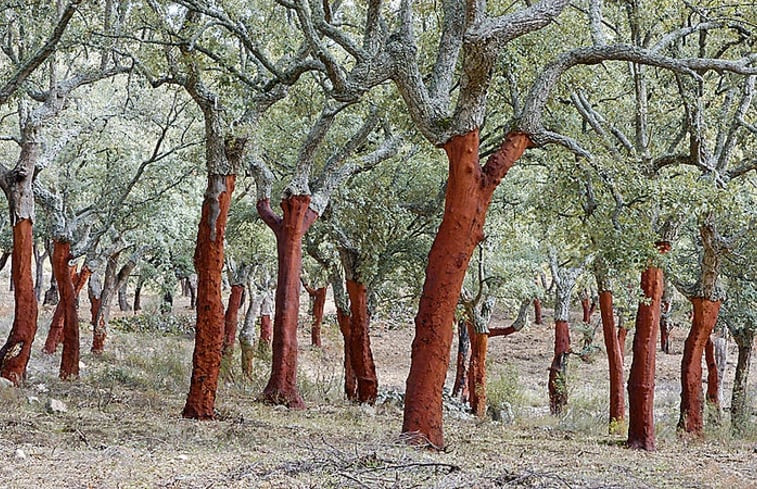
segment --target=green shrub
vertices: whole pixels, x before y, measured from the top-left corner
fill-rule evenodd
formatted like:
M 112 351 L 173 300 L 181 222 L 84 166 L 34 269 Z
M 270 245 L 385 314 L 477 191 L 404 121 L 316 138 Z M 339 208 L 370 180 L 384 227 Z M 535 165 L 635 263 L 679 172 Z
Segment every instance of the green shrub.
M 174 315 L 140 314 L 142 315 L 129 316 L 113 319 L 110 323 L 112 327 L 119 331 L 137 333 L 149 333 L 163 335 L 192 335 L 194 331 L 195 321 L 194 316 L 188 315 Z

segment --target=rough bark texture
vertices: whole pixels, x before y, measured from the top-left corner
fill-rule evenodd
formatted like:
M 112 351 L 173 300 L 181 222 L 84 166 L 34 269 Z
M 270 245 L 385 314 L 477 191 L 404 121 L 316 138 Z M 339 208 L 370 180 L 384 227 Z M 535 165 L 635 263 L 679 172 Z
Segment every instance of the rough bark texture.
M 348 279 L 346 283 L 347 292 L 350 300 L 350 353 L 353 372 L 356 376 L 359 402 L 373 404 L 376 400 L 378 384 L 370 342 L 369 329 L 369 323 L 370 319 L 368 309 L 366 288 L 364 284 Z
M 224 338 L 222 350 L 222 355 L 230 360 L 233 355 L 238 322 L 238 312 L 241 306 L 244 286 L 240 284 L 236 284 L 232 286 L 224 319 Z
M 125 312 L 131 312 L 131 306 L 128 300 L 128 292 L 127 288 L 128 284 L 128 281 L 124 281 L 124 282 L 118 289 L 118 299 L 119 307 L 120 311 Z
M 313 290 L 313 322 L 311 326 L 311 345 L 314 346 L 321 347 L 321 327 L 323 320 L 327 289 L 324 286 Z
M 273 327 L 271 318 L 271 314 L 261 314 L 260 319 L 259 351 L 264 352 L 268 352 L 270 351 L 273 333 Z
M 209 174 L 207 187 L 198 231 L 194 262 L 198 277 L 198 292 L 193 365 L 190 388 L 182 414 L 185 418 L 210 419 L 214 418 L 214 407 L 224 333 L 224 312 L 221 293 L 224 258 L 223 244 L 229 206 L 235 183 L 235 176 Z
M 442 391 L 450 354 L 454 313 L 469 260 L 475 247 L 482 238 L 485 216 L 494 190 L 509 169 L 531 143 L 523 133 L 509 133 L 503 144 L 482 169 L 478 156 L 479 142 L 478 129 L 450 139 L 444 146 L 449 162 L 449 173 L 443 218 L 429 254 L 423 289 L 415 322 L 415 335 L 412 345 L 411 366 L 406 385 L 406 395 L 402 430 L 410 443 L 426 443 L 439 449 L 444 446 L 442 419 Z
M 26 369 L 31 351 L 32 343 L 36 334 L 38 309 L 35 295 L 31 268 L 33 248 L 32 223 L 31 219 L 21 219 L 13 225 L 13 245 L 11 271 L 11 279 L 14 286 L 14 296 L 15 304 L 13 324 L 8 339 L 0 350 L 0 376 L 10 380 L 17 386 L 21 384 L 26 376 Z
M 260 307 L 262 297 L 253 293 L 253 289 L 252 285 L 248 285 L 248 294 L 250 298 L 245 315 L 243 326 L 239 334 L 239 338 L 241 353 L 241 368 L 243 373 L 246 377 L 251 378 L 253 374 L 253 366 L 255 354 L 254 350 L 255 342 L 255 323 Z
M 354 401 L 358 400 L 357 380 L 356 375 L 352 366 L 351 341 L 351 323 L 349 313 L 341 308 L 337 306 L 337 320 L 340 331 L 343 337 L 344 345 L 344 364 L 345 376 L 344 389 L 347 400 Z
M 649 267 L 641 274 L 641 287 L 646 302 L 640 302 L 637 312 L 633 345 L 633 358 L 628 381 L 629 417 L 629 424 L 627 445 L 631 448 L 655 451 L 654 416 L 654 391 L 655 379 L 657 330 L 659 326 L 661 298 L 663 290 L 663 273 L 661 269 L 654 267 Z
M 542 306 L 541 301 L 538 297 L 533 300 L 534 312 L 534 323 L 537 325 L 543 325 L 542 312 Z
M 71 258 L 70 243 L 55 240 L 53 254 L 53 260 L 60 298 L 59 306 L 63 309 L 64 324 L 63 329 L 63 348 L 59 375 L 62 380 L 79 378 L 79 358 L 80 354 L 78 318 L 75 289 L 70 271 L 69 262 Z
M 625 417 L 625 400 L 623 390 L 624 379 L 623 370 L 623 358 L 620 342 L 616 334 L 613 305 L 613 293 L 608 290 L 599 291 L 599 304 L 603 330 L 604 341 L 608 357 L 609 369 L 610 395 L 609 406 L 610 432 L 615 433 L 622 430 Z
M 754 339 L 754 333 L 746 331 L 742 334 L 733 336 L 738 346 L 738 355 L 735 372 L 731 403 L 731 427 L 732 431 L 735 436 L 743 436 L 746 429 L 749 425 L 751 414 L 748 401 L 748 377 L 751 365 L 752 347 Z
M 58 300 L 53 315 L 45 344 L 42 351 L 47 354 L 53 354 L 63 339 L 64 308 Z M 79 294 L 90 277 L 92 273 L 87 265 L 83 265 L 78 274 L 75 267 L 70 267 L 71 279 L 74 285 L 75 301 L 78 303 Z M 56 286 L 56 296 L 57 294 L 57 284 Z
M 465 320 L 461 318 L 458 322 L 458 349 L 456 365 L 456 375 L 452 393 L 453 396 L 460 396 L 461 402 L 468 402 L 469 396 L 467 368 L 468 362 L 468 355 L 470 348 L 470 336 L 468 332 L 468 328 Z
M 133 310 L 135 314 L 142 310 L 141 303 L 141 293 L 143 286 L 144 282 L 141 276 L 135 288 L 134 295 L 133 306 Z
M 296 385 L 297 367 L 297 331 L 300 297 L 300 280 L 302 260 L 302 239 L 305 233 L 318 216 L 309 207 L 310 195 L 292 195 L 280 201 L 284 216 L 280 218 L 272 213 L 268 200 L 258 201 L 258 212 L 266 223 L 275 232 L 277 244 L 278 268 L 272 348 L 272 366 L 270 378 L 262 394 L 262 399 L 269 403 L 286 405 L 290 408 L 301 409 L 305 407 Z
M 478 333 L 472 323 L 467 322 L 466 325 L 470 339 L 471 347 L 470 362 L 468 372 L 468 382 L 469 402 L 473 414 L 480 418 L 486 416 L 486 358 L 488 343 L 488 334 L 482 333 Z
M 622 326 L 618 326 L 617 335 L 618 343 L 620 348 L 621 356 L 624 360 L 625 354 L 626 344 L 628 329 Z
M 681 370 L 681 378 L 682 386 L 679 423 L 678 428 L 695 436 L 701 436 L 703 427 L 704 397 L 702 387 L 702 359 L 707 341 L 714 328 L 720 307 L 720 301 L 712 301 L 699 297 L 690 298 L 693 308 L 693 316 L 691 329 L 685 342 Z
M 568 399 L 567 384 L 567 369 L 568 357 L 570 350 L 570 344 L 569 325 L 567 321 L 561 320 L 555 321 L 555 338 L 553 359 L 549 369 L 549 374 L 548 387 L 550 403 L 550 414 L 557 415 L 561 414 L 567 404 Z

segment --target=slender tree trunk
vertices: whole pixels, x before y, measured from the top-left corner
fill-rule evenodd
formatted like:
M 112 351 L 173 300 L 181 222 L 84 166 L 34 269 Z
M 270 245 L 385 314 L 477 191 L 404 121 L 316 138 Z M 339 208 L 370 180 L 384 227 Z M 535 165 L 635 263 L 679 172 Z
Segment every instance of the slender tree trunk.
M 127 289 L 128 283 L 127 279 L 118 289 L 118 299 L 119 307 L 120 311 L 125 312 L 131 312 L 131 306 L 128 300 L 128 293 Z
M 415 335 L 412 345 L 411 366 L 406 385 L 406 395 L 402 430 L 410 443 L 426 443 L 436 448 L 444 447 L 442 415 L 442 390 L 446 375 L 452 339 L 452 325 L 455 309 L 470 258 L 475 247 L 483 236 L 483 226 L 493 191 L 510 168 L 530 144 L 528 137 L 520 133 L 509 133 L 501 147 L 482 168 L 479 162 L 479 142 L 478 129 L 470 133 L 452 138 L 444 146 L 449 162 L 449 175 L 445 198 L 445 209 L 442 221 L 429 254 L 423 289 L 415 322 Z
M 195 275 L 191 275 L 187 280 L 187 284 L 189 293 L 190 301 L 190 309 L 196 309 L 197 294 L 197 290 L 196 283 L 197 279 Z
M 555 323 L 555 338 L 553 359 L 549 369 L 549 374 L 548 387 L 550 403 L 550 411 L 552 415 L 560 415 L 567 404 L 568 399 L 567 384 L 567 369 L 568 357 L 570 350 L 570 344 L 569 325 L 567 321 L 558 319 Z
M 255 337 L 255 322 L 260 306 L 260 301 L 259 296 L 254 295 L 250 284 L 248 294 L 250 298 L 248 306 L 245 315 L 243 326 L 240 332 L 239 337 L 241 352 L 241 366 L 243 374 L 248 378 L 252 378 L 253 372 Z
M 707 403 L 713 405 L 718 410 L 720 410 L 720 403 L 718 395 L 719 389 L 719 379 L 716 359 L 715 358 L 715 353 L 714 344 L 711 337 L 709 337 L 705 345 L 705 359 L 707 367 L 707 386 L 706 399 Z
M 39 303 L 42 297 L 42 291 L 44 284 L 44 263 L 48 256 L 48 250 L 43 246 L 43 252 L 39 252 L 38 248 L 35 244 L 34 249 L 35 267 L 35 296 L 38 303 Z
M 194 257 L 194 263 L 198 276 L 198 299 L 192 374 L 190 388 L 182 414 L 184 418 L 205 419 L 213 419 L 216 393 L 224 334 L 224 312 L 221 291 L 224 256 L 223 244 L 229 206 L 235 183 L 235 175 L 223 175 L 209 174 L 207 188 L 202 208 L 202 214 L 198 229 L 197 242 Z
M 639 303 L 636 318 L 633 346 L 633 358 L 628 381 L 629 417 L 629 425 L 627 445 L 631 448 L 655 451 L 654 416 L 654 395 L 656 356 L 656 341 L 658 332 L 661 300 L 663 289 L 663 273 L 661 269 L 650 266 L 641 274 L 641 287 L 646 301 Z
M 354 401 L 358 401 L 358 387 L 356 375 L 352 365 L 351 338 L 351 322 L 349 312 L 337 306 L 337 322 L 344 341 L 344 368 L 345 374 L 344 389 L 347 400 Z
M 258 212 L 276 235 L 278 259 L 278 269 L 272 349 L 272 368 L 269 380 L 261 396 L 266 402 L 285 405 L 295 409 L 303 409 L 305 405 L 299 393 L 296 382 L 297 372 L 297 331 L 300 297 L 300 279 L 302 260 L 302 238 L 309 227 L 318 215 L 309 208 L 310 195 L 293 195 L 282 200 L 283 219 L 271 212 L 269 201 L 265 200 L 258 201 Z
M 542 313 L 542 306 L 541 301 L 538 297 L 533 300 L 534 312 L 534 323 L 538 325 L 542 325 L 543 324 Z
M 628 329 L 622 326 L 618 326 L 617 331 L 617 338 L 620 349 L 621 355 L 621 359 L 624 360 L 625 354 L 626 344 Z
M 240 284 L 236 284 L 231 287 L 231 292 L 228 300 L 228 304 L 224 318 L 224 340 L 222 350 L 222 356 L 228 360 L 230 366 L 233 355 L 238 322 L 238 312 L 241 306 L 242 293 L 245 287 Z
M 321 347 L 321 327 L 323 320 L 327 289 L 325 286 L 314 290 L 313 315 L 313 322 L 311 328 L 311 346 Z
M 703 428 L 703 413 L 704 407 L 702 385 L 702 358 L 707 341 L 714 328 L 720 307 L 720 301 L 711 301 L 697 296 L 690 299 L 693 306 L 693 315 L 692 326 L 684 345 L 683 357 L 681 367 L 681 378 L 682 386 L 679 423 L 677 428 L 696 436 L 701 436 Z
M 734 436 L 743 436 L 749 424 L 751 414 L 748 401 L 749 397 L 748 377 L 750 370 L 754 338 L 754 330 L 749 330 L 744 328 L 742 334 L 733 335 L 738 347 L 738 354 L 731 403 L 731 429 Z
M 10 380 L 18 387 L 26 377 L 26 370 L 31 351 L 32 343 L 36 334 L 38 309 L 35 296 L 31 269 L 33 241 L 32 228 L 32 220 L 27 218 L 18 220 L 13 226 L 13 245 L 11 269 L 11 279 L 14 284 L 14 294 L 15 304 L 13 324 L 7 341 L 0 349 L 0 376 Z
M 471 322 L 467 320 L 466 325 L 470 339 L 471 348 L 470 361 L 468 371 L 468 382 L 469 402 L 472 411 L 475 416 L 481 418 L 486 415 L 486 358 L 488 343 L 488 335 L 484 333 L 478 333 Z
M 581 299 L 582 313 L 582 323 L 589 323 L 591 319 L 591 316 L 593 312 L 591 305 L 591 300 L 588 296 Z
M 140 278 L 135 289 L 133 303 L 133 311 L 136 315 L 136 313 L 142 310 L 141 301 L 141 293 L 143 286 L 143 282 L 141 278 Z
M 79 358 L 80 354 L 78 317 L 76 295 L 68 262 L 71 258 L 70 249 L 70 243 L 56 240 L 54 244 L 53 259 L 60 297 L 59 303 L 63 310 L 64 325 L 63 330 L 63 349 L 59 377 L 64 380 L 78 378 L 79 372 Z
M 452 393 L 453 396 L 460 396 L 462 402 L 469 402 L 468 376 L 467 374 L 468 356 L 470 348 L 470 336 L 468 332 L 468 328 L 465 320 L 461 318 L 458 322 L 458 349 L 456 367 L 456 375 Z
M 271 318 L 271 314 L 261 314 L 260 319 L 260 332 L 258 349 L 262 353 L 266 352 L 270 352 L 271 348 L 272 339 L 273 333 L 273 327 Z
M 369 318 L 366 289 L 365 285 L 353 280 L 347 279 L 346 284 L 347 291 L 350 301 L 350 351 L 352 362 L 352 367 L 357 379 L 358 401 L 362 403 L 374 404 L 377 396 L 378 385 L 374 361 L 370 344 L 369 327 Z
M 609 290 L 599 290 L 599 304 L 603 330 L 604 341 L 608 357 L 610 389 L 609 412 L 609 428 L 611 433 L 619 433 L 624 428 L 625 414 L 625 402 L 623 390 L 624 377 L 623 368 L 623 357 L 619 340 L 616 334 L 613 305 L 613 293 Z

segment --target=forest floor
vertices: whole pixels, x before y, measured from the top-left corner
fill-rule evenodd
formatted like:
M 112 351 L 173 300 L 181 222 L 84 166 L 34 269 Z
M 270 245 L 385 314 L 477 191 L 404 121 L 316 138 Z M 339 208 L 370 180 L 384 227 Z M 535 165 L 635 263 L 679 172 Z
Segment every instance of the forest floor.
M 89 352 L 91 333 L 88 310 L 82 305 L 82 377 L 73 383 L 57 380 L 60 353 L 49 357 L 40 353 L 52 310 L 43 309 L 25 388 L 0 390 L 0 489 L 23 488 L 379 488 L 524 488 L 757 488 L 757 426 L 742 440 L 732 438 L 726 426 L 708 426 L 704 440 L 679 439 L 675 430 L 680 389 L 678 381 L 684 330 L 673 330 L 673 355 L 658 354 L 656 402 L 657 452 L 648 453 L 623 448 L 624 437 L 607 435 L 607 361 L 600 351 L 592 364 L 571 358 L 568 411 L 559 419 L 548 415 L 546 382 L 552 339 L 549 315 L 542 326 L 530 325 L 520 333 L 489 341 L 490 398 L 508 400 L 516 417 L 513 423 L 478 420 L 452 406 L 445 415 L 446 452 L 436 452 L 410 447 L 398 440 L 403 415 L 398 393 L 403 393 L 413 332 L 410 321 L 399 325 L 376 320 L 371 335 L 382 400 L 374 408 L 357 406 L 342 400 L 342 346 L 332 314 L 323 328 L 323 349 L 310 348 L 307 328 L 300 328 L 300 386 L 309 408 L 300 412 L 255 402 L 269 371 L 265 360 L 256 360 L 256 380 L 244 380 L 237 371 L 234 379 L 221 382 L 217 398 L 218 420 L 200 423 L 179 417 L 188 388 L 193 342 L 189 335 L 111 330 L 104 355 L 96 359 Z M 5 292 L 0 310 L 0 336 L 6 338 L 13 312 Z M 729 404 L 735 354 L 730 349 L 724 403 Z M 50 414 L 44 405 L 52 398 L 66 403 L 66 413 Z M 753 398 L 757 390 L 757 369 L 753 363 L 750 385 Z M 174 314 L 189 316 L 185 303 L 175 305 Z M 454 362 L 450 362 L 448 385 L 454 377 Z M 508 325 L 507 319 L 495 317 L 495 325 Z

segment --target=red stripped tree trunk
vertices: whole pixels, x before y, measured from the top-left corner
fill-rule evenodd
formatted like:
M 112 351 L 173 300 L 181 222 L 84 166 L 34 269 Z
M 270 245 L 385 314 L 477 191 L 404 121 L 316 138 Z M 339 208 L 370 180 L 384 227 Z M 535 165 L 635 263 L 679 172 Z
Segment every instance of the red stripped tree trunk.
M 685 342 L 681 370 L 681 378 L 682 386 L 679 423 L 678 428 L 695 436 L 701 436 L 703 428 L 703 415 L 704 407 L 702 385 L 702 368 L 701 364 L 705 346 L 715 325 L 720 307 L 720 301 L 712 301 L 699 297 L 694 297 L 690 299 L 693 306 L 693 315 L 692 326 Z
M 60 296 L 59 306 L 63 308 L 63 349 L 59 377 L 64 380 L 78 378 L 79 372 L 79 359 L 80 355 L 79 334 L 78 315 L 76 301 L 76 294 L 69 265 L 70 255 L 70 243 L 56 240 L 53 249 L 53 263 Z
M 667 354 L 670 354 L 670 340 L 669 336 L 670 330 L 670 321 L 669 316 L 672 304 L 669 300 L 663 300 L 661 306 L 660 335 L 661 351 Z
M 260 332 L 259 343 L 260 341 L 259 349 L 262 351 L 270 351 L 271 341 L 272 343 L 273 328 L 270 314 L 263 314 L 260 318 Z
M 628 329 L 624 328 L 626 327 L 619 326 L 617 332 L 617 337 L 622 359 L 624 359 L 625 353 L 625 348 L 627 337 Z
M 233 354 L 238 322 L 238 312 L 242 302 L 242 293 L 244 289 L 244 285 L 240 284 L 236 284 L 231 286 L 231 292 L 228 301 L 227 309 L 224 318 L 224 338 L 222 350 L 222 356 L 231 359 Z
M 661 300 L 663 289 L 663 273 L 661 269 L 650 266 L 641 274 L 641 287 L 646 301 L 639 303 L 636 318 L 633 346 L 633 358 L 627 386 L 629 403 L 629 424 L 627 445 L 631 448 L 655 451 L 654 416 L 654 395 L 656 356 L 656 341 L 658 332 Z
M 470 348 L 470 337 L 467 325 L 465 320 L 461 318 L 458 322 L 458 349 L 456 365 L 456 375 L 452 393 L 453 396 L 460 396 L 462 402 L 469 402 L 468 376 L 467 368 L 468 364 L 468 355 Z
M 534 315 L 535 319 L 534 320 L 535 324 L 540 325 L 544 324 L 543 323 L 542 314 L 542 306 L 541 302 L 539 298 L 535 298 L 533 301 L 534 311 Z
M 294 195 L 281 200 L 283 217 L 279 218 L 271 211 L 269 200 L 262 200 L 257 203 L 258 212 L 266 223 L 274 232 L 277 242 L 278 270 L 273 331 L 271 376 L 261 396 L 264 401 L 274 404 L 280 404 L 296 409 L 304 409 L 305 405 L 299 393 L 296 382 L 297 372 L 297 329 L 300 299 L 300 279 L 302 260 L 302 239 L 306 231 L 318 216 L 309 206 L 310 195 Z
M 337 320 L 341 334 L 342 334 L 344 343 L 344 362 L 345 376 L 344 389 L 346 397 L 349 401 L 356 401 L 358 398 L 358 391 L 356 374 L 352 366 L 351 339 L 351 327 L 350 314 L 337 306 Z
M 445 198 L 445 209 L 442 221 L 429 254 L 424 285 L 415 322 L 415 335 L 412 345 L 411 367 L 406 384 L 406 395 L 402 430 L 410 443 L 427 443 L 436 449 L 444 446 L 442 419 L 442 392 L 448 364 L 452 338 L 452 325 L 455 309 L 470 258 L 475 247 L 483 236 L 483 226 L 493 191 L 510 168 L 530 144 L 528 136 L 521 133 L 508 134 L 500 149 L 490 157 L 483 169 L 478 161 L 479 137 L 477 129 L 464 135 L 454 137 L 444 145 L 449 163 L 449 175 Z
M 59 301 L 56 305 L 45 344 L 42 351 L 47 354 L 53 354 L 63 339 L 64 308 Z M 91 271 L 87 265 L 83 265 L 80 271 L 76 273 L 76 267 L 70 267 L 71 279 L 74 285 L 75 302 L 78 302 L 79 295 L 82 289 L 91 275 Z
M 586 297 L 581 299 L 582 313 L 582 322 L 589 324 L 593 310 L 591 306 L 591 302 L 590 298 Z
M 346 287 L 350 302 L 350 353 L 352 361 L 352 367 L 357 379 L 358 402 L 372 404 L 376 402 L 378 384 L 370 342 L 369 329 L 369 319 L 366 289 L 365 285 L 354 280 L 346 279 Z
M 553 359 L 550 368 L 548 386 L 550 405 L 550 411 L 552 415 L 557 415 L 561 414 L 566 405 L 568 400 L 566 372 L 567 368 L 567 361 L 570 350 L 570 344 L 569 325 L 567 321 L 561 320 L 555 321 L 555 338 Z
M 486 358 L 488 343 L 488 334 L 477 333 L 472 323 L 466 322 L 471 345 L 470 362 L 468 372 L 468 382 L 469 402 L 473 414 L 480 418 L 486 416 Z
M 21 385 L 26 376 L 26 370 L 31 351 L 32 343 L 36 334 L 38 309 L 34 289 L 32 270 L 33 241 L 32 224 L 31 219 L 20 219 L 13 227 L 13 243 L 11 273 L 11 280 L 13 284 L 15 305 L 14 312 L 14 321 L 7 341 L 0 350 L 0 376 L 10 380 L 17 386 Z
M 705 346 L 705 356 L 707 368 L 707 388 L 706 397 L 707 403 L 713 406 L 716 410 L 720 411 L 720 400 L 719 396 L 720 386 L 720 381 L 717 362 L 715 356 L 714 342 L 713 342 L 711 337 L 709 337 Z
M 323 320 L 327 288 L 325 287 L 314 289 L 313 318 L 313 322 L 311 328 L 311 346 L 321 347 L 321 327 Z
M 203 419 L 214 419 L 214 408 L 224 334 L 224 311 L 222 299 L 222 272 L 224 261 L 224 252 L 223 245 L 229 207 L 235 184 L 235 175 L 225 175 L 209 174 L 198 231 L 194 259 L 194 263 L 198 278 L 198 290 L 193 367 L 190 388 L 182 414 L 184 418 Z
M 613 295 L 611 290 L 599 291 L 599 305 L 603 329 L 604 341 L 608 357 L 610 389 L 609 411 L 610 429 L 611 433 L 620 431 L 625 418 L 625 402 L 623 390 L 624 377 L 623 372 L 623 355 L 621 349 L 621 344 L 616 334 L 613 305 Z

